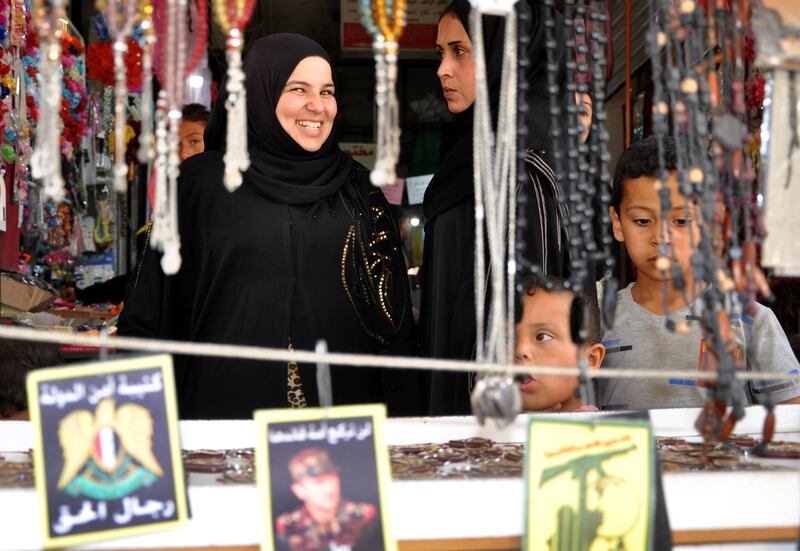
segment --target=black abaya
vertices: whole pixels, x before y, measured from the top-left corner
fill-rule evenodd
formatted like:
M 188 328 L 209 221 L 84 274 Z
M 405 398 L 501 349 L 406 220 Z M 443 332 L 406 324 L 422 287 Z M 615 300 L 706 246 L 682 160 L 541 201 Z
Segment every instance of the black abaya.
M 249 151 L 252 162 L 241 187 L 231 194 L 223 185 L 223 151 L 207 151 L 182 163 L 179 181 L 179 224 L 182 265 L 177 275 L 164 277 L 159 266 L 159 255 L 149 250 L 131 280 L 119 324 L 119 334 L 191 341 L 250 345 L 311 350 L 318 339 L 325 339 L 331 352 L 412 355 L 415 345 L 407 276 L 396 226 L 381 191 L 369 184 L 367 171 L 339 151 L 333 131 L 319 152 L 305 152 L 281 129 L 274 112 L 280 93 L 294 67 L 307 56 L 329 57 L 316 43 L 302 36 L 282 34 L 260 39 L 246 52 L 244 63 L 247 78 Z M 192 356 L 176 358 L 176 376 L 180 413 L 183 418 L 250 418 L 255 408 L 289 407 L 287 364 Z M 390 416 L 419 414 L 418 374 L 396 370 L 331 366 L 334 404 L 386 402 Z M 224 149 L 225 108 L 221 94 L 207 129 L 207 148 Z M 298 366 L 307 406 L 319 405 L 314 366 Z M 382 295 L 378 280 L 390 282 Z

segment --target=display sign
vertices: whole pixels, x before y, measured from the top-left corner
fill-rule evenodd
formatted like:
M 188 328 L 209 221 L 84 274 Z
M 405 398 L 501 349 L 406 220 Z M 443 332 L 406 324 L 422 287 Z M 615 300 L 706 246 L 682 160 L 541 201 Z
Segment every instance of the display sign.
M 382 186 L 380 189 L 382 190 L 387 201 L 391 205 L 396 205 L 398 206 L 402 205 L 403 199 L 403 193 L 405 185 L 405 179 L 397 179 L 394 184 Z
M 33 456 L 36 488 L 40 503 L 45 547 L 63 547 L 177 527 L 188 518 L 188 513 L 178 429 L 172 359 L 169 355 L 156 355 L 76 366 L 36 370 L 28 375 L 27 386 L 31 423 L 35 433 Z
M 655 447 L 650 423 L 644 420 L 612 418 L 581 421 L 556 419 L 544 416 L 532 416 L 529 423 L 526 465 L 526 482 L 527 500 L 524 549 L 531 551 L 561 549 L 568 551 L 581 551 L 593 549 L 625 549 L 629 551 L 650 550 L 653 545 L 653 530 L 656 507 L 656 478 Z
M 256 476 L 264 520 L 261 550 L 292 551 L 321 550 L 354 551 L 362 549 L 373 551 L 395 551 L 397 547 L 389 526 L 388 499 L 390 476 L 388 452 L 383 433 L 386 415 L 384 405 L 368 405 L 327 408 L 268 410 L 255 412 L 257 432 L 256 453 Z
M 371 143 L 340 142 L 339 146 L 341 150 L 351 156 L 354 160 L 371 170 L 374 168 L 376 149 L 376 145 Z
M 416 176 L 406 178 L 406 183 L 409 205 L 422 204 L 426 190 L 433 177 L 433 173 L 428 175 Z
M 409 50 L 434 52 L 436 40 L 438 19 L 451 0 L 407 0 L 406 24 L 400 42 L 400 52 Z M 371 50 L 373 40 L 362 24 L 359 10 L 360 0 L 341 0 L 341 42 L 343 51 L 366 50 Z

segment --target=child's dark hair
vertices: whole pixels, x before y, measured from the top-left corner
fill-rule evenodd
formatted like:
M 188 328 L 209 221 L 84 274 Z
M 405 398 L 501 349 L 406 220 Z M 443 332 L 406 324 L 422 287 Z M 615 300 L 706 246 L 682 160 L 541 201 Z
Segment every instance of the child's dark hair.
M 205 123 L 209 120 L 210 112 L 204 105 L 196 103 L 191 103 L 183 106 L 182 111 L 182 120 L 192 122 L 201 122 Z
M 63 361 L 58 345 L 53 343 L 27 341 L 7 339 L 0 339 L 0 418 L 8 416 L 14 413 L 27 410 L 26 379 L 28 372 L 38 368 L 60 365 Z
M 632 143 L 623 153 L 617 162 L 613 178 L 611 204 L 618 214 L 624 191 L 624 181 L 645 176 L 656 178 L 659 171 L 658 141 L 654 135 Z M 666 135 L 663 139 L 663 145 L 665 168 L 668 172 L 677 168 L 677 156 L 674 138 Z
M 590 345 L 595 344 L 601 341 L 603 334 L 603 330 L 601 324 L 601 317 L 596 290 L 592 288 L 583 287 L 578 295 L 587 305 L 588 318 L 587 321 L 587 333 L 586 344 Z M 533 277 L 529 277 L 523 280 L 523 287 L 526 294 L 533 296 L 537 290 L 543 290 L 546 292 L 569 292 L 564 287 L 564 280 L 560 278 L 550 277 L 550 281 L 553 287 L 549 288 L 540 278 Z

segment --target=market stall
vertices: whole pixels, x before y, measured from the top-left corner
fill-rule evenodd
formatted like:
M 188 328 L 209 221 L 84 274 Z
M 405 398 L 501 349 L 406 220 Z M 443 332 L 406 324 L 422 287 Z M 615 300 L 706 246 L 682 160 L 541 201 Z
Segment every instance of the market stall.
M 679 473 L 667 469 L 662 461 L 664 489 L 674 545 L 707 544 L 713 549 L 724 543 L 747 543 L 765 550 L 767 542 L 794 542 L 798 536 L 800 469 L 797 446 L 800 441 L 800 406 L 779 406 L 775 440 L 789 442 L 795 459 L 760 461 L 745 454 L 737 466 L 716 469 L 697 465 Z M 404 481 L 396 471 L 391 487 L 391 522 L 402 549 L 520 549 L 525 499 L 522 471 L 504 478 L 473 478 L 469 474 Z M 93 545 L 87 548 L 109 549 L 182 548 L 218 547 L 254 549 L 259 539 L 261 521 L 256 488 L 252 480 L 242 482 L 224 475 L 240 471 L 230 462 L 226 470 L 214 473 L 189 472 L 189 499 L 193 518 L 184 529 Z M 389 420 L 386 429 L 386 440 L 394 449 L 427 443 L 481 438 L 504 443 L 521 443 L 525 437 L 525 419 L 501 430 L 489 425 L 481 427 L 471 418 Z M 7 520 L 0 549 L 16 550 L 37 548 L 39 519 L 34 489 L 5 487 L 0 490 L 0 515 Z M 240 450 L 253 447 L 253 422 L 197 422 L 181 422 L 181 443 L 185 450 Z M 699 435 L 690 428 L 697 410 L 652 410 L 651 417 L 657 437 L 698 441 Z M 25 422 L 4 422 L 0 427 L 1 456 L 9 450 L 24 450 L 32 444 L 31 428 Z M 761 408 L 750 408 L 736 434 L 758 436 L 764 415 Z M 6 463 L 1 465 L 3 480 L 7 481 Z M 472 466 L 479 468 L 481 460 L 475 459 Z

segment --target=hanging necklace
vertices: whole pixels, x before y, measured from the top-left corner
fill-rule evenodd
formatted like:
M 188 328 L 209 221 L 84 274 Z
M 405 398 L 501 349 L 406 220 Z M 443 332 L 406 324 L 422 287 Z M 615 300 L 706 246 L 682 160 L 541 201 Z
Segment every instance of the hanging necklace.
M 224 184 L 228 191 L 234 192 L 242 183 L 242 172 L 246 171 L 250 165 L 247 135 L 247 116 L 245 78 L 242 63 L 242 50 L 246 25 L 250 18 L 255 4 L 255 0 L 213 0 L 213 11 L 215 19 L 226 36 L 227 88 L 228 94 L 225 105 L 227 112 L 227 131 L 224 161 L 225 165 Z
M 159 29 L 161 58 L 159 80 L 163 86 L 159 94 L 155 118 L 156 118 L 155 202 L 153 210 L 153 227 L 151 235 L 151 245 L 163 252 L 161 266 L 165 274 L 176 274 L 181 265 L 180 246 L 177 217 L 177 180 L 179 172 L 178 146 L 186 62 L 186 20 L 187 0 L 167 0 L 162 3 L 160 17 L 161 28 Z
M 517 14 L 513 4 L 491 3 L 487 5 L 473 5 L 470 15 L 470 26 L 474 31 L 476 97 L 474 115 L 473 148 L 476 241 L 475 246 L 476 361 L 509 364 L 513 358 L 514 282 L 516 272 L 516 222 L 517 140 L 517 93 L 518 47 Z M 521 410 L 521 396 L 510 374 L 481 376 L 472 390 L 471 400 L 473 411 L 481 423 L 488 417 L 493 417 L 500 426 L 510 423 Z M 491 103 L 487 82 L 483 32 L 483 14 L 503 17 L 505 26 L 497 130 L 492 127 Z M 487 283 L 491 289 L 491 303 L 486 305 Z
M 31 162 L 32 177 L 42 179 L 44 196 L 59 203 L 65 197 L 64 182 L 61 172 L 60 122 L 61 99 L 62 95 L 61 44 L 62 32 L 58 20 L 65 17 L 65 7 L 64 0 L 52 0 L 47 8 L 42 0 L 34 0 L 32 12 L 34 23 L 39 32 L 41 43 L 40 77 L 41 81 L 40 94 L 40 113 L 36 143 Z
M 399 108 L 396 91 L 398 53 L 399 49 L 399 40 L 402 34 L 406 18 L 406 0 L 360 0 L 360 11 L 362 23 L 373 39 L 373 50 L 376 67 L 376 100 L 377 106 L 376 145 L 376 158 L 374 167 L 370 175 L 371 182 L 377 186 L 393 185 L 396 180 L 396 166 L 400 151 Z
M 96 5 L 98 10 L 104 14 L 112 44 L 115 81 L 114 92 L 114 125 L 115 147 L 114 163 L 112 172 L 113 176 L 114 190 L 120 193 L 125 193 L 127 189 L 128 168 L 125 159 L 125 129 L 127 121 L 127 114 L 128 92 L 124 57 L 128 50 L 128 39 L 132 36 L 134 27 L 138 20 L 136 2 L 129 0 L 122 5 L 116 0 L 97 0 Z
M 154 9 L 152 0 L 141 0 L 140 27 L 143 34 L 142 39 L 142 68 L 143 74 L 140 118 L 141 122 L 141 127 L 137 157 L 140 163 L 147 164 L 154 160 L 154 152 L 153 115 L 154 111 L 153 90 L 153 58 L 157 38 L 155 26 L 153 19 Z
M 592 156 L 591 166 L 595 166 L 598 186 L 597 193 L 600 215 L 600 238 L 602 249 L 596 258 L 603 261 L 605 288 L 603 297 L 602 314 L 607 327 L 613 327 L 618 285 L 617 279 L 612 276 L 615 263 L 611 247 L 613 240 L 610 229 L 612 224 L 608 210 L 611 202 L 611 181 L 608 164 L 610 156 L 608 150 L 609 134 L 606 125 L 605 98 L 605 88 L 604 84 L 608 65 L 607 57 L 608 47 L 606 4 L 604 0 L 592 0 L 592 10 L 590 16 L 591 27 L 587 31 L 590 38 L 590 57 L 592 69 L 593 95 L 593 115 L 591 123 L 591 142 L 590 149 Z

